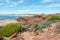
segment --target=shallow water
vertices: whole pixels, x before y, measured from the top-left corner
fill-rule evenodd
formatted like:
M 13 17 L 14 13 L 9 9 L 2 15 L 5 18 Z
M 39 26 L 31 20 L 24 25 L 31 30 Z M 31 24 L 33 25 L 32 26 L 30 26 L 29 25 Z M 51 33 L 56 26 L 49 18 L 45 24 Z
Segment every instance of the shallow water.
M 20 17 L 22 16 L 16 16 L 4 15 L 0 15 L 0 20 L 9 19 L 15 19 Z

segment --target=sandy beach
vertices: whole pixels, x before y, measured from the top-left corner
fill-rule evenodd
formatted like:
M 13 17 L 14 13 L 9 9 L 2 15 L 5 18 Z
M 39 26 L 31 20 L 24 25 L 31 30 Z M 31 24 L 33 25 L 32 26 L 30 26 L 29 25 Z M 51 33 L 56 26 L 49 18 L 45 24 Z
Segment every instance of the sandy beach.
M 0 26 L 3 26 L 9 23 L 14 22 L 18 22 L 14 19 L 7 19 L 3 20 L 0 20 Z

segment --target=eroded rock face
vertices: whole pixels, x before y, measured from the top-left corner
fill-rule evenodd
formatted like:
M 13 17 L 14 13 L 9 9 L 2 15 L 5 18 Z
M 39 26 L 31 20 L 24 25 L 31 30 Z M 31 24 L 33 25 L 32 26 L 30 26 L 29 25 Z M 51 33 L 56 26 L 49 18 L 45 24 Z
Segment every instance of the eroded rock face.
M 20 24 L 25 25 L 30 25 L 34 23 L 38 23 L 43 20 L 49 17 L 51 15 L 42 14 L 41 15 L 29 16 L 21 18 L 18 18 L 17 20 Z
M 60 33 L 55 33 L 53 31 L 56 30 L 56 28 L 58 27 L 58 25 L 60 25 L 60 21 L 59 22 L 53 23 L 51 24 L 51 27 L 48 26 L 48 27 L 43 29 L 44 30 L 44 33 L 36 32 L 35 31 L 30 32 L 27 30 L 27 31 L 23 32 L 20 34 L 20 33 L 17 33 L 17 37 L 15 37 L 9 40 L 60 40 Z M 33 21 L 30 22 L 36 22 L 36 21 L 34 21 L 34 20 L 36 20 L 36 19 L 40 19 L 41 17 L 40 16 L 38 17 L 38 16 L 34 16 L 34 18 L 32 17 L 30 17 L 34 19 Z M 26 22 L 32 20 L 32 19 L 29 20 L 27 19 L 27 21 L 25 20 Z M 21 21 L 22 21 L 23 19 Z M 42 20 L 44 20 L 42 19 Z M 34 18 L 35 18 L 35 19 Z M 40 21 L 40 20 L 39 20 Z
M 35 33 L 33 32 L 26 32 L 28 31 L 24 32 L 19 36 L 19 35 L 16 37 L 9 40 L 60 40 L 60 34 L 50 33 L 40 33 L 39 35 L 35 35 Z
M 60 33 L 56 33 L 52 32 L 57 28 L 55 27 L 59 27 L 58 26 L 60 23 L 60 22 L 55 22 L 57 23 L 53 23 L 52 27 L 48 27 L 44 29 L 45 32 L 44 33 L 36 32 L 32 31 L 32 32 L 27 31 L 20 33 L 22 34 L 18 33 L 17 33 L 16 37 L 15 37 L 9 40 L 60 40 Z M 37 33 L 38 33 L 38 34 L 37 35 Z

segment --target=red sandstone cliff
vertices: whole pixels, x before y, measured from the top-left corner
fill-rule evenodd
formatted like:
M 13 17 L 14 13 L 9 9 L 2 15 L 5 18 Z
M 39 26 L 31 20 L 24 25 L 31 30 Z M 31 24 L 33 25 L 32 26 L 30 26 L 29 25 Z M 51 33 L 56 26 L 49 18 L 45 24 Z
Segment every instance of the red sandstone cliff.
M 43 20 L 49 17 L 51 15 L 49 14 L 41 14 L 39 15 L 31 16 L 27 16 L 22 18 L 18 18 L 17 20 L 20 24 L 25 25 L 29 25 L 33 23 L 38 23 Z

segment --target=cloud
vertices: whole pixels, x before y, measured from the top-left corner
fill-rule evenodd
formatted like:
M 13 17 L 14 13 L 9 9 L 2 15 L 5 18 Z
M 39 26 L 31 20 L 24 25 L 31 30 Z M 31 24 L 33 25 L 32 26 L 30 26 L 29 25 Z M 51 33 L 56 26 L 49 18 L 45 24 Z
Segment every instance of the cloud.
M 10 5 L 16 6 L 18 3 L 15 2 Z
M 29 10 L 16 10 L 13 12 L 11 13 L 21 14 L 25 14 L 29 12 Z
M 22 0 L 18 1 L 18 3 L 23 3 L 24 1 L 25 0 Z
M 54 0 L 42 0 L 42 2 L 52 2 Z
M 28 12 L 28 10 L 16 10 L 16 12 Z
M 24 2 L 24 0 L 13 1 L 11 0 L 5 0 L 8 5 L 9 3 L 10 7 L 11 7 L 15 6 L 19 4 Z M 12 5 L 13 5 L 14 6 L 12 6 Z
M 14 7 L 14 5 L 9 5 L 9 7 Z
M 7 2 L 9 5 L 10 1 L 11 0 L 6 0 L 6 4 Z
M 51 4 L 46 7 L 60 7 L 60 4 Z

